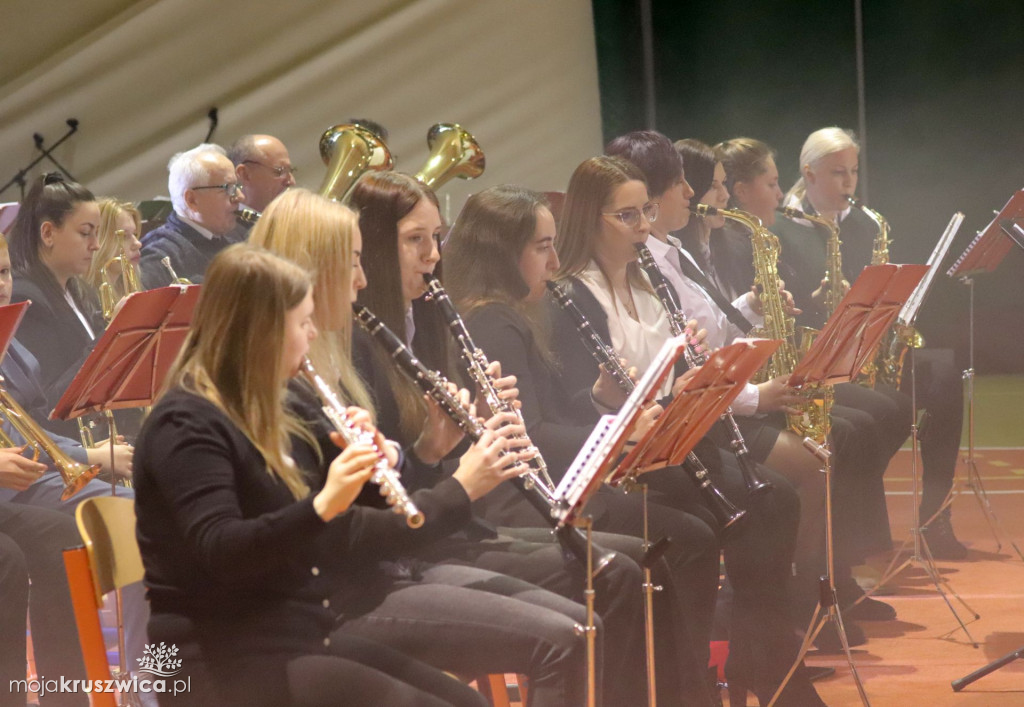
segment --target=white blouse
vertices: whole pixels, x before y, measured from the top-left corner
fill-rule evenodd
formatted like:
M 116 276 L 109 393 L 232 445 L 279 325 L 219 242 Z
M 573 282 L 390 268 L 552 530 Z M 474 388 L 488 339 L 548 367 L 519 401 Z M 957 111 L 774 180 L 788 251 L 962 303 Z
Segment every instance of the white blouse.
M 626 308 L 613 292 L 610 284 L 594 261 L 578 277 L 593 294 L 607 314 L 611 339 L 609 343 L 621 358 L 626 359 L 628 367 L 636 367 L 641 376 L 649 367 L 664 343 L 670 336 L 669 320 L 659 299 L 652 293 L 632 288 L 633 299 L 639 320 L 635 320 L 626 312 Z M 668 396 L 674 379 L 670 375 L 663 384 L 658 397 Z

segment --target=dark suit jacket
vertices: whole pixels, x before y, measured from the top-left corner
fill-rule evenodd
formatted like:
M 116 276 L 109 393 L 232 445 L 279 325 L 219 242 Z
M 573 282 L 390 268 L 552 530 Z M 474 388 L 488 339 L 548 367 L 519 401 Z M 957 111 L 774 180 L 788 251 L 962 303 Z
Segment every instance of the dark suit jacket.
M 37 359 L 39 367 L 38 379 L 46 398 L 45 412 L 49 413 L 63 394 L 93 348 L 95 341 L 88 333 L 71 307 L 63 297 L 50 295 L 28 274 L 15 277 L 11 302 L 32 301 L 17 332 L 18 339 Z M 84 307 L 83 312 L 97 337 L 103 332 L 105 326 L 100 317 L 91 315 Z M 65 430 L 74 428 L 60 427 Z
M 75 429 L 77 425 L 61 421 L 51 421 L 47 419 L 50 409 L 46 396 L 39 379 L 39 364 L 35 357 L 17 339 L 12 339 L 6 355 L 0 365 L 0 374 L 4 379 L 4 388 L 33 420 L 51 432 L 51 436 L 61 449 L 75 460 L 81 462 L 86 462 L 86 454 L 84 448 L 76 441 L 60 434 L 68 429 Z M 4 429 L 16 444 L 23 442 L 22 438 L 5 423 Z

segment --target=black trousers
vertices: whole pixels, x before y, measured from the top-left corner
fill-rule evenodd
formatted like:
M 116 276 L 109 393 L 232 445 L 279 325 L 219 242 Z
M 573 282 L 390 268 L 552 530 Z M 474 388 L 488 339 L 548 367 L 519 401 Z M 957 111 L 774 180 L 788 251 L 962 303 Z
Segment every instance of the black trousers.
M 161 705 L 169 707 L 206 707 L 213 704 L 237 707 L 289 705 L 293 707 L 374 707 L 385 704 L 407 707 L 484 707 L 487 703 L 479 693 L 442 672 L 384 645 L 352 635 L 332 635 L 325 646 L 315 642 L 316 627 L 306 635 L 295 634 L 280 641 L 282 635 L 260 630 L 258 616 L 241 624 L 194 621 L 183 616 L 153 611 L 148 628 L 153 641 L 173 644 L 181 661 L 181 673 L 167 680 L 168 692 L 159 695 Z M 182 687 L 175 695 L 170 688 L 176 684 Z
M 340 608 L 339 626 L 332 636 L 356 636 L 382 643 L 438 668 L 470 678 L 490 673 L 515 672 L 527 674 L 531 681 L 531 704 L 539 706 L 573 707 L 584 702 L 586 679 L 585 641 L 575 627 L 585 624 L 585 611 L 581 604 L 522 580 L 475 566 L 437 564 L 419 559 L 386 564 L 390 577 L 380 581 L 381 574 L 369 575 L 359 587 L 361 596 L 332 600 L 332 605 Z M 602 648 L 605 630 L 602 620 L 598 617 L 596 676 L 601 685 Z
M 4 502 L 0 502 L 0 705 L 25 705 L 26 693 L 11 692 L 9 680 L 24 680 L 26 673 L 26 608 L 30 616 L 37 673 L 42 678 L 86 679 L 62 555 L 63 549 L 80 545 L 81 541 L 73 518 L 58 511 Z M 47 694 L 42 700 L 41 705 L 84 705 L 88 702 L 86 694 Z
M 652 566 L 652 582 L 664 589 L 654 595 L 658 703 L 668 705 L 705 705 L 712 699 L 705 680 L 710 638 L 718 587 L 720 545 L 715 531 L 706 519 L 682 507 L 705 514 L 697 492 L 691 481 L 677 469 L 672 471 L 655 471 L 640 477 L 641 482 L 663 475 L 675 476 L 679 481 L 670 500 L 659 490 L 649 490 L 648 531 L 652 543 L 664 538 L 671 540 L 662 560 Z M 643 499 L 640 491 L 628 492 L 604 486 L 593 497 L 585 509 L 597 530 L 595 542 L 624 554 L 638 562 L 642 559 Z M 492 501 L 479 507 L 491 522 L 517 528 L 508 532 L 521 535 L 533 527 L 531 540 L 548 531 L 536 527 L 545 522 L 531 506 L 515 498 L 515 491 L 500 488 L 484 499 Z M 607 662 L 628 665 L 630 691 L 643 674 L 643 647 L 632 653 L 610 649 L 606 643 Z M 530 568 L 505 564 L 502 571 L 520 576 Z M 625 589 L 632 599 L 639 597 L 639 584 Z M 545 580 L 531 574 L 530 579 L 552 588 Z M 635 642 L 637 628 L 631 633 Z

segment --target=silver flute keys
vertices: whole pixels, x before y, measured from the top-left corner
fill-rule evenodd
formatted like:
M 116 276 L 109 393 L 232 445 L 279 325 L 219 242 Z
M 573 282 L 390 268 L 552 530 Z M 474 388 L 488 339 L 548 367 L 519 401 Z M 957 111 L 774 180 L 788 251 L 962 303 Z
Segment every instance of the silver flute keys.
M 354 425 L 347 419 L 344 406 L 324 380 L 319 376 L 308 359 L 304 359 L 299 371 L 314 388 L 323 404 L 322 409 L 324 413 L 347 444 L 364 443 L 372 446 L 378 455 L 370 481 L 379 486 L 381 494 L 396 513 L 405 516 L 407 525 L 411 528 L 419 528 L 424 524 L 425 518 L 408 495 L 401 482 L 397 471 L 391 466 L 383 452 L 377 445 L 372 433 Z

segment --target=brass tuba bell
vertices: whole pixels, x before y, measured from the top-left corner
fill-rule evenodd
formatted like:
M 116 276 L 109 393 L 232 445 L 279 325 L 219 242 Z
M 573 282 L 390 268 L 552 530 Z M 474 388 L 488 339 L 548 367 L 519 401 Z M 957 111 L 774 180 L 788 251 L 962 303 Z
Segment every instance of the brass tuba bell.
M 370 170 L 377 171 L 390 170 L 393 166 L 393 160 L 390 152 L 383 140 L 370 130 L 357 124 L 340 124 L 327 129 L 320 138 L 319 144 L 320 154 L 328 169 L 319 190 L 320 195 L 335 201 L 342 201 L 363 173 Z
M 427 139 L 430 156 L 426 163 L 416 175 L 416 179 L 424 185 L 436 190 L 453 178 L 473 179 L 481 175 L 485 169 L 485 155 L 474 137 L 467 131 L 457 124 L 447 123 L 439 123 L 429 129 Z

